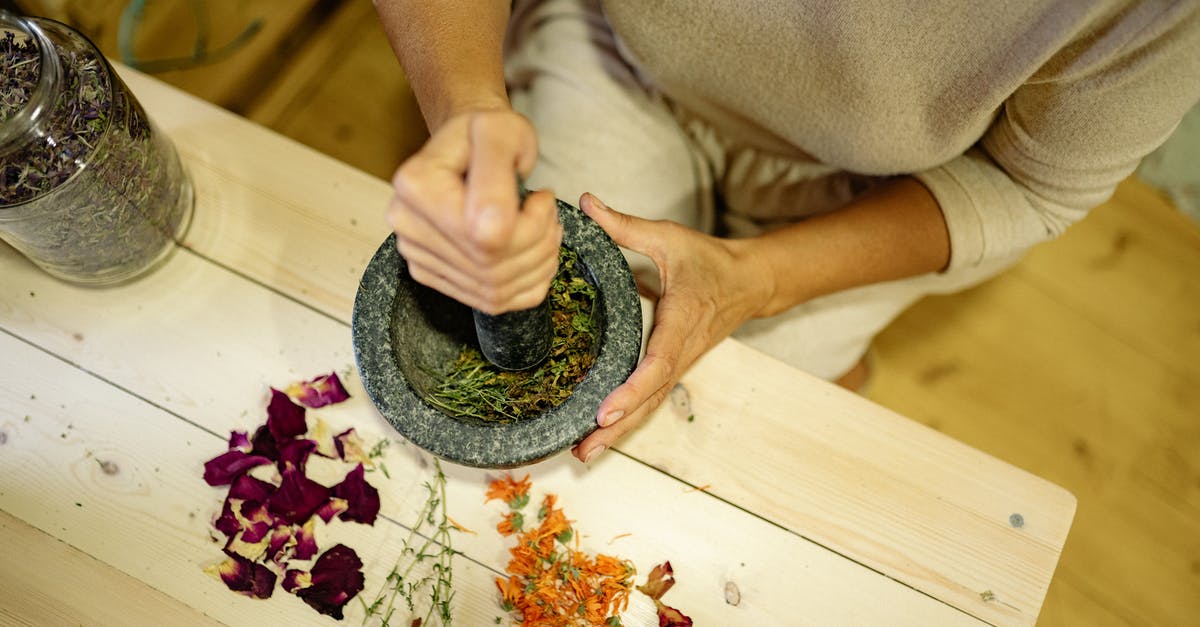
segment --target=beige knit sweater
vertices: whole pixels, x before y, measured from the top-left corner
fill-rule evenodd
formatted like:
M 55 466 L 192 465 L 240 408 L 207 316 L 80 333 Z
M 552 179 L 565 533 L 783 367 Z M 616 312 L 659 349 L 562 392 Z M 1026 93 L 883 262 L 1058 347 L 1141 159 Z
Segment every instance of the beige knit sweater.
M 848 0 L 605 0 L 606 14 L 635 63 L 663 92 L 727 132 L 760 149 L 867 174 L 914 174 L 932 191 L 942 208 L 952 238 L 952 269 L 1007 255 L 1052 237 L 1106 199 L 1146 154 L 1162 143 L 1200 94 L 1200 0 L 1123 2 L 1020 0 L 1003 2 Z

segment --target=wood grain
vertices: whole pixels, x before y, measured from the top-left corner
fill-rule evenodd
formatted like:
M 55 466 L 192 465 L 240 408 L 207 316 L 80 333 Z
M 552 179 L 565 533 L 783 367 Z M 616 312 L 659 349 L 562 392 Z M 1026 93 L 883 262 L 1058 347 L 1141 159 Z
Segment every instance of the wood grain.
M 129 625 L 220 625 L 216 621 L 153 588 L 0 510 L 0 535 L 6 543 L 6 550 L 0 551 L 0 623 L 8 625 Z

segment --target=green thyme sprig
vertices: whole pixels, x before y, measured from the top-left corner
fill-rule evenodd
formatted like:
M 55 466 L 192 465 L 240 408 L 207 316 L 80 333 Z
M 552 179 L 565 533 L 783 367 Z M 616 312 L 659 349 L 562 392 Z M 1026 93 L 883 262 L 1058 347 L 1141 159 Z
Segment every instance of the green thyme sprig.
M 423 615 L 403 625 L 431 625 L 430 621 L 436 616 L 444 626 L 452 625 L 453 573 L 453 557 L 457 552 L 452 547 L 451 532 L 458 528 L 447 515 L 446 479 L 439 461 L 434 458 L 434 480 L 423 484 L 427 491 L 426 500 L 402 545 L 401 555 L 369 605 L 360 595 L 365 614 L 362 624 L 366 625 L 377 618 L 384 627 L 391 625 L 397 611 L 408 610 L 401 614 L 413 618 L 424 604 L 425 594 L 429 604 Z

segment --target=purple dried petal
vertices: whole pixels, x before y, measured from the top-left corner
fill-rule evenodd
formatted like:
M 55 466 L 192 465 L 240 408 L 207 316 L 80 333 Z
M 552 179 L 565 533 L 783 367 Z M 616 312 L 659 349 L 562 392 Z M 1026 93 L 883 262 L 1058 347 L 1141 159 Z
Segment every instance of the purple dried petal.
M 336 516 L 345 512 L 349 509 L 349 503 L 343 498 L 333 497 L 325 504 L 320 507 L 316 513 L 324 522 L 328 523 Z
M 278 456 L 277 465 L 281 472 L 289 468 L 293 468 L 303 472 L 309 455 L 317 448 L 317 444 L 314 440 L 302 439 L 295 439 L 284 442 L 278 446 Z
M 296 469 L 289 469 L 282 472 L 281 484 L 268 500 L 268 509 L 285 522 L 292 524 L 300 524 L 309 519 L 329 498 L 329 489 L 305 476 L 302 472 Z
M 256 431 L 251 440 L 252 446 L 251 454 L 264 456 L 273 461 L 279 460 L 278 444 L 266 425 L 262 425 Z
M 293 536 L 296 542 L 295 544 L 294 557 L 299 560 L 307 560 L 312 558 L 317 555 L 318 549 L 315 533 L 315 521 L 311 519 L 302 526 L 294 528 Z
M 294 569 L 290 569 L 285 572 L 281 585 L 286 592 L 295 593 L 299 590 L 312 586 L 312 578 L 310 572 Z
M 258 479 L 248 474 L 243 474 L 233 481 L 228 493 L 228 498 L 249 501 L 266 502 L 270 496 L 275 491 L 276 486 L 269 482 Z
M 241 504 L 240 508 L 234 507 L 235 511 L 240 511 L 241 518 L 240 522 L 242 528 L 241 541 L 252 544 L 262 541 L 272 529 L 275 523 L 274 517 L 269 513 L 265 504 L 255 501 L 248 501 Z
M 247 559 L 235 554 L 230 554 L 225 561 L 218 565 L 210 572 L 219 576 L 229 589 L 254 598 L 266 599 L 272 595 L 276 579 L 276 575 L 264 565 L 254 563 Z
M 204 472 L 204 480 L 211 486 L 227 485 L 250 469 L 257 466 L 271 463 L 271 460 L 263 456 L 249 455 L 239 450 L 230 450 L 206 462 Z
M 262 560 L 266 551 L 268 543 L 267 538 L 261 538 L 254 542 L 243 541 L 242 534 L 231 537 L 224 546 L 225 553 L 232 555 L 237 555 L 247 559 L 253 562 L 258 562 Z
M 296 595 L 320 613 L 328 615 L 340 621 L 343 617 L 343 607 L 364 587 L 364 577 L 361 571 L 362 562 L 353 549 L 339 543 L 328 550 L 319 557 L 309 572 L 311 584 L 307 586 L 302 586 L 303 580 L 302 572 L 295 575 L 285 574 L 285 581 L 290 579 Z
M 292 402 L 286 394 L 272 387 L 272 397 L 267 409 L 268 418 L 267 427 L 277 443 L 302 435 L 307 431 L 304 408 Z
M 659 627 L 693 627 L 693 623 L 692 619 L 673 607 L 668 606 L 656 599 L 655 601 L 659 622 Z
M 334 372 L 327 375 L 320 376 L 311 380 L 292 384 L 285 391 L 306 407 L 315 408 L 346 401 L 349 397 L 337 374 Z
M 342 482 L 332 488 L 332 496 L 347 500 L 348 506 L 347 510 L 339 515 L 339 519 L 373 525 L 380 508 L 380 499 L 378 490 L 365 481 L 365 467 L 360 463 L 346 475 Z
M 283 566 L 291 555 L 293 549 L 296 545 L 293 532 L 293 526 L 289 525 L 277 525 L 272 531 L 267 548 L 267 557 L 277 565 Z
M 359 438 L 354 428 L 350 428 L 334 437 L 334 441 L 338 456 L 342 461 L 364 463 L 373 465 L 363 445 L 361 438 Z
M 232 431 L 230 437 L 228 446 L 230 450 L 240 450 L 245 453 L 252 453 L 252 445 L 246 431 Z
M 224 503 L 221 513 L 213 523 L 213 527 L 228 537 L 232 537 L 241 531 L 242 527 L 241 523 L 235 515 L 228 499 Z

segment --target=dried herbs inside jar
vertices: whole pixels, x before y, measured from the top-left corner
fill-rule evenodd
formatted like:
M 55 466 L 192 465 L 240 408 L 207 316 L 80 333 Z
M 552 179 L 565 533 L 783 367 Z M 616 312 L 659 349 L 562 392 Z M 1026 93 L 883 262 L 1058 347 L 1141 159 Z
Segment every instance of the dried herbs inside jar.
M 426 401 L 450 415 L 502 424 L 536 416 L 564 402 L 594 363 L 596 351 L 595 288 L 583 275 L 576 253 L 565 247 L 560 249 L 559 270 L 552 282 L 548 295 L 553 333 L 550 355 L 535 368 L 523 371 L 505 371 L 490 364 L 476 347 L 466 345 L 442 375 L 435 377 L 436 382 L 427 393 Z
M 186 228 L 191 210 L 191 189 L 171 144 L 153 130 L 143 110 L 92 44 L 70 28 L 48 20 L 21 20 L 31 31 L 20 37 L 8 26 L 0 37 L 0 123 L 11 126 L 0 149 L 0 235 L 54 276 L 81 283 L 109 283 L 131 278 L 164 256 Z M 32 117 L 22 110 L 42 96 L 48 106 Z M 43 46 L 51 65 L 43 69 Z

